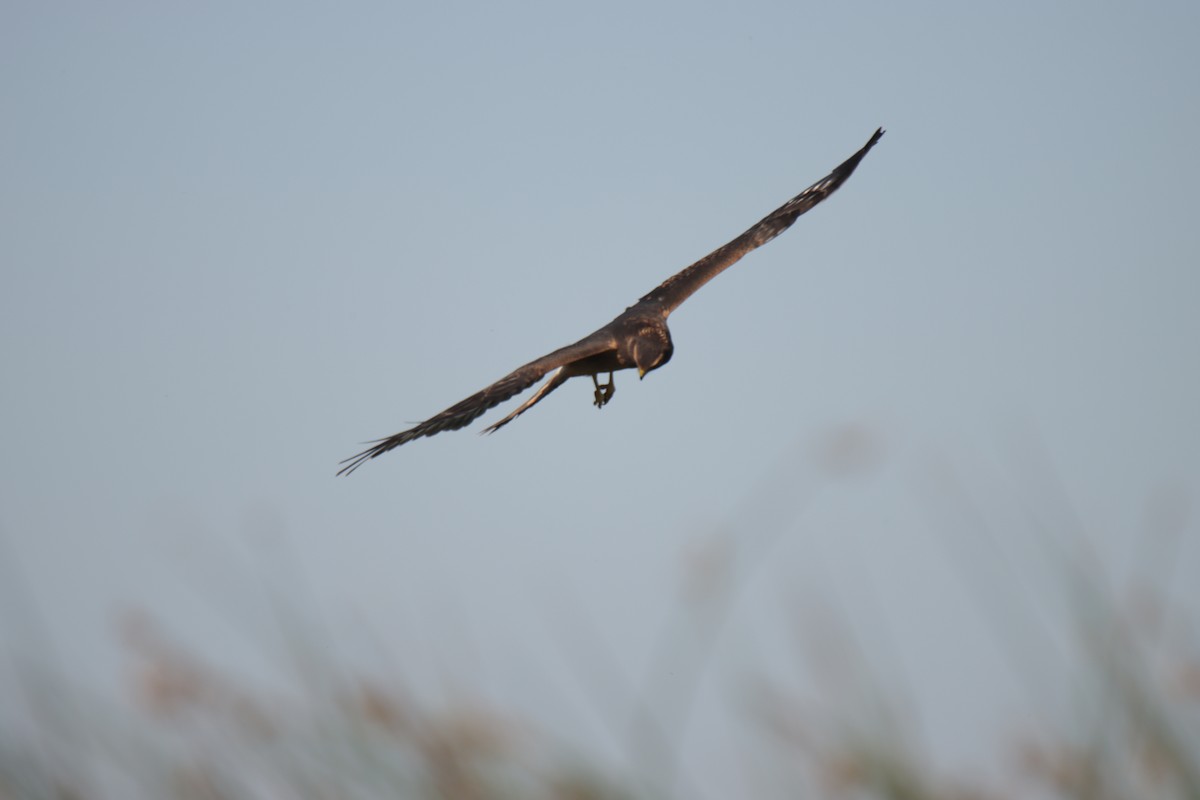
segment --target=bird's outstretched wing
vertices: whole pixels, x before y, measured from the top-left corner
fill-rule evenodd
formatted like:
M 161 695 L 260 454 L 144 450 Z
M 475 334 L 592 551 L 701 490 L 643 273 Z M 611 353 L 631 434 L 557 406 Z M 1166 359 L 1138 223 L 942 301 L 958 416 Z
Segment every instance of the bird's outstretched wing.
M 749 252 L 767 243 L 791 226 L 798 217 L 828 197 L 848 179 L 859 163 L 885 132 L 880 127 L 861 149 L 833 170 L 829 175 L 813 184 L 733 240 L 669 278 L 638 301 L 640 305 L 651 305 L 665 317 L 707 282 L 739 260 Z
M 413 440 L 464 427 L 488 410 L 522 392 L 551 371 L 585 358 L 616 349 L 618 343 L 606 326 L 579 341 L 555 351 L 520 367 L 484 389 L 412 428 L 371 443 L 371 447 L 341 462 L 342 467 L 337 475 L 350 474 L 365 462 Z

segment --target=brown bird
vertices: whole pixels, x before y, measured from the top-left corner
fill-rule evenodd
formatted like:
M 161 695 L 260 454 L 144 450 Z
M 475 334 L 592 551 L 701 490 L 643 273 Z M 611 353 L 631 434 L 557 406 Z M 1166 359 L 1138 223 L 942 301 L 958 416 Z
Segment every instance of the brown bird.
M 412 440 L 464 427 L 491 408 L 515 396 L 553 371 L 551 378 L 513 412 L 484 430 L 491 434 L 517 417 L 572 377 L 591 376 L 595 387 L 594 404 L 602 408 L 614 395 L 613 372 L 636 367 L 640 378 L 669 362 L 674 347 L 666 322 L 669 314 L 706 283 L 751 251 L 770 241 L 791 226 L 798 217 L 824 200 L 843 184 L 885 132 L 880 127 L 861 149 L 823 178 L 807 188 L 733 240 L 664 281 L 605 326 L 578 341 L 528 363 L 475 394 L 414 427 L 375 442 L 369 448 L 341 462 L 339 475 L 351 473 L 364 463 Z M 601 385 L 597 376 L 607 373 L 607 382 Z

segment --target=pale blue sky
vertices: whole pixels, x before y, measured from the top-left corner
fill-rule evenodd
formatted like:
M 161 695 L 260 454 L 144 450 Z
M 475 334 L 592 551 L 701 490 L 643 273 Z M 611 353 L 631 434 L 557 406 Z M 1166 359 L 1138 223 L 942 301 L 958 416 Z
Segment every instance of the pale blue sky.
M 300 602 L 385 642 L 416 683 L 442 669 L 504 707 L 527 709 L 553 727 L 612 738 L 557 632 L 575 608 L 637 684 L 676 601 L 688 556 L 717 531 L 762 531 L 804 500 L 735 604 L 706 696 L 725 698 L 750 675 L 785 673 L 805 652 L 790 639 L 795 606 L 836 607 L 883 659 L 902 661 L 939 758 L 971 754 L 1018 693 L 981 623 L 970 585 L 1003 594 L 1006 571 L 970 576 L 948 540 L 980 540 L 929 506 L 930 474 L 944 464 L 992 516 L 1018 573 L 1044 553 L 1016 506 L 1045 506 L 1031 450 L 1045 460 L 1116 574 L 1145 549 L 1147 503 L 1200 490 L 1200 236 L 1194 187 L 1200 182 L 1200 8 L 1194 3 L 591 3 L 498 4 L 7 4 L 0 13 L 0 265 L 0 408 L 0 532 L 64 657 L 94 663 L 97 683 L 115 671 L 113 620 L 130 607 L 151 608 L 189 643 L 241 642 L 216 659 L 254 660 L 237 616 L 262 582 L 309 596 Z M 889 132 L 837 196 L 701 291 L 671 318 L 675 358 L 644 381 L 618 373 L 615 400 L 598 414 L 589 381 L 574 381 L 494 437 L 475 435 L 501 408 L 470 429 L 419 441 L 335 480 L 338 459 L 460 400 L 518 365 L 595 329 L 665 277 L 723 243 L 848 156 L 881 124 Z M 802 455 L 848 425 L 880 443 L 882 466 L 867 479 L 830 491 Z M 686 740 L 694 770 L 736 774 L 718 763 L 728 702 L 712 699 Z M 15 612 L 0 620 L 9 650 L 29 646 Z M 1178 559 L 1194 576 L 1200 554 L 1189 540 Z M 1196 609 L 1196 590 L 1176 589 Z

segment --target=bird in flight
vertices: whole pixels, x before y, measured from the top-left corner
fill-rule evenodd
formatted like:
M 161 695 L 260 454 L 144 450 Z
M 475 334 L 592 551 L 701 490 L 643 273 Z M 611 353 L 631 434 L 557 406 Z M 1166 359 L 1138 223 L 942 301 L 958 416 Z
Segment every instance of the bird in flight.
M 769 242 L 792 225 L 798 217 L 828 197 L 843 184 L 885 132 L 880 127 L 860 150 L 819 180 L 728 243 L 664 281 L 606 325 L 578 341 L 525 364 L 484 389 L 410 429 L 370 443 L 371 447 L 341 462 L 340 475 L 352 473 L 366 462 L 412 440 L 464 427 L 491 408 L 519 394 L 551 372 L 551 376 L 527 401 L 484 431 L 491 433 L 506 425 L 572 377 L 590 376 L 594 384 L 594 403 L 599 409 L 609 402 L 614 394 L 613 372 L 636 367 L 640 378 L 669 362 L 674 347 L 666 322 L 668 316 L 698 289 L 753 250 Z M 598 376 L 607 374 L 607 383 L 601 383 Z

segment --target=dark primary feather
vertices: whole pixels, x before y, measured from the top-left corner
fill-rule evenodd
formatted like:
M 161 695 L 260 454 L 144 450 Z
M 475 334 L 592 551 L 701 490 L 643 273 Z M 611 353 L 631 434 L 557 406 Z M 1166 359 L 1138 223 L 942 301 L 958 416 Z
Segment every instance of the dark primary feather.
M 602 329 L 579 341 L 557 350 L 519 368 L 484 389 L 412 428 L 374 442 L 371 447 L 341 462 L 342 466 L 337 475 L 350 474 L 364 463 L 410 441 L 442 432 L 462 428 L 490 409 L 527 389 L 551 371 L 565 365 L 615 348 L 616 341 Z
M 706 283 L 739 260 L 749 252 L 767 243 L 791 226 L 797 218 L 827 198 L 849 178 L 859 163 L 885 133 L 880 127 L 861 149 L 837 167 L 827 176 L 807 188 L 733 240 L 669 278 L 639 300 L 639 304 L 654 305 L 665 317 Z

